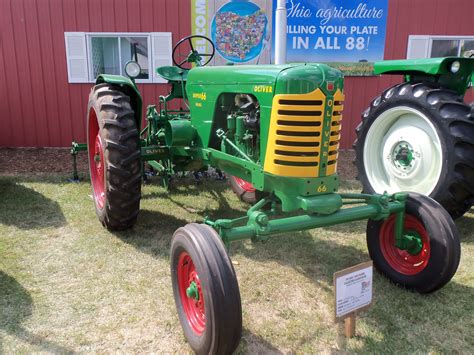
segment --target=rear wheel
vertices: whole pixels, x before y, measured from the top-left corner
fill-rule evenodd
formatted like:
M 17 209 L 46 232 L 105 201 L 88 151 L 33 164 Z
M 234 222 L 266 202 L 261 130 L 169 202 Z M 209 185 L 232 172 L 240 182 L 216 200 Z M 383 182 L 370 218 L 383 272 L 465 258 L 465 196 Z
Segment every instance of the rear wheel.
M 372 101 L 371 105 L 363 114 L 361 123 L 356 129 L 357 139 L 354 145 L 359 178 L 366 193 L 374 193 L 412 191 L 427 195 L 438 201 L 455 218 L 462 216 L 471 207 L 474 197 L 474 121 L 471 110 L 456 93 L 428 83 L 404 83 L 386 90 L 383 94 Z
M 88 145 L 89 167 L 94 201 L 97 215 L 103 225 L 112 230 L 121 230 L 131 227 L 136 221 L 139 210 L 141 191 L 140 151 L 139 136 L 129 96 L 119 87 L 107 84 L 98 84 L 92 90 L 89 98 L 87 139 Z
M 193 351 L 199 354 L 231 354 L 239 344 L 242 330 L 242 315 L 239 289 L 234 269 L 221 240 L 216 231 L 207 225 L 192 223 L 175 231 L 171 244 L 171 268 L 173 291 L 178 314 L 185 336 Z
M 403 247 L 396 245 L 395 234 L 395 215 L 391 215 L 388 219 L 380 221 L 369 220 L 367 226 L 367 240 L 368 250 L 376 268 L 380 271 L 389 279 L 395 283 L 422 293 L 432 292 L 442 287 L 452 278 L 456 271 L 460 260 L 460 245 L 457 228 L 448 213 L 434 200 L 426 196 L 410 192 L 406 204 L 404 230 L 405 239 Z
M 253 184 L 235 176 L 230 176 L 229 178 L 233 192 L 238 196 L 241 201 L 251 204 L 255 203 L 267 196 L 269 194 L 256 189 Z
M 252 184 L 238 177 L 234 176 L 230 176 L 229 179 L 230 179 L 231 187 L 234 192 L 239 198 L 241 200 L 245 202 L 253 204 L 257 201 L 256 190 Z

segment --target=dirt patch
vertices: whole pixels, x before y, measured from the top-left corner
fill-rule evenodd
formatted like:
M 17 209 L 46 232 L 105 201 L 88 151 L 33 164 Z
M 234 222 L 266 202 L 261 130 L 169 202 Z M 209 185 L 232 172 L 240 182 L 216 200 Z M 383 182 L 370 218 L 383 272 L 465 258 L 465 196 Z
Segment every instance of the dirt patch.
M 28 173 L 72 173 L 72 158 L 70 153 L 70 149 L 66 148 L 0 148 L 0 174 L 5 175 L 12 175 Z M 77 160 L 79 172 L 85 172 L 88 170 L 87 154 L 84 152 L 80 152 Z
M 357 174 L 357 170 L 354 164 L 355 156 L 355 152 L 352 150 L 340 150 L 338 158 L 338 167 L 337 165 L 338 173 L 342 179 L 347 180 L 352 180 L 356 179 Z
M 38 173 L 72 173 L 72 157 L 68 148 L 0 148 L 0 174 L 5 175 L 13 175 L 29 173 L 35 174 Z M 352 162 L 354 159 L 354 151 L 350 150 L 344 150 L 339 152 L 338 171 L 342 179 L 347 180 L 351 180 L 355 179 L 356 173 L 356 168 Z M 87 152 L 80 152 L 77 157 L 77 164 L 79 173 L 85 173 L 88 171 Z

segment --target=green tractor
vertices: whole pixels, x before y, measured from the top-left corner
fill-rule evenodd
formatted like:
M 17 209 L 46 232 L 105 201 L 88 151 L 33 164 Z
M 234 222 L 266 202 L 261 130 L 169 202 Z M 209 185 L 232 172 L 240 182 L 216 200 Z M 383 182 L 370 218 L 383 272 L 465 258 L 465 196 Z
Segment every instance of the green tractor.
M 395 60 L 375 63 L 375 74 L 404 74 L 404 82 L 387 89 L 373 100 L 368 109 L 363 112 L 361 124 L 356 129 L 357 139 L 354 145 L 359 178 L 366 193 L 383 192 L 412 191 L 427 195 L 439 202 L 456 219 L 469 210 L 474 202 L 474 107 L 464 102 L 464 95 L 471 84 L 474 67 L 474 58 L 448 57 L 416 60 Z
M 210 166 L 251 185 L 256 199 L 260 198 L 243 216 L 233 219 L 204 220 L 202 224 L 192 223 L 175 230 L 171 243 L 171 273 L 175 302 L 184 334 L 192 349 L 198 353 L 232 353 L 239 343 L 242 329 L 242 314 L 240 294 L 235 271 L 226 250 L 231 242 L 248 239 L 254 242 L 267 241 L 272 235 L 286 233 L 288 237 L 297 238 L 292 232 L 367 219 L 367 246 L 375 266 L 395 284 L 424 293 L 433 292 L 447 283 L 455 274 L 460 258 L 460 246 L 457 229 L 448 213 L 435 200 L 416 193 L 372 194 L 337 193 L 339 181 L 336 170 L 343 104 L 343 77 L 341 72 L 323 64 L 301 64 L 205 67 L 215 52 L 197 53 L 194 40 L 202 36 L 191 36 L 183 39 L 173 48 L 173 60 L 176 65 L 157 68 L 157 72 L 170 83 L 170 95 L 160 97 L 158 104 L 148 106 L 146 114 L 147 127 L 141 129 L 142 99 L 133 79 L 141 72 L 138 63 L 127 63 L 126 72 L 130 78 L 111 75 L 100 75 L 90 94 L 87 120 L 89 165 L 95 206 L 99 219 L 104 226 L 112 230 L 131 228 L 137 220 L 141 194 L 142 164 L 145 160 L 165 178 L 179 171 L 195 171 Z M 170 110 L 172 100 L 183 100 L 188 107 L 184 110 Z

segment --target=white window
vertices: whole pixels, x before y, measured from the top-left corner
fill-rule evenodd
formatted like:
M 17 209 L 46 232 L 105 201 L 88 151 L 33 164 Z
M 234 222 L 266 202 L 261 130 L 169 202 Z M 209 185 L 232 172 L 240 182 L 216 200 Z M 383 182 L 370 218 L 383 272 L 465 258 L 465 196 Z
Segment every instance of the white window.
M 138 61 L 142 71 L 136 79 L 136 83 L 162 83 L 167 82 L 156 74 L 155 70 L 158 66 L 172 65 L 172 52 L 171 33 L 167 32 L 157 33 L 97 33 L 75 32 L 65 32 L 66 51 L 69 83 L 79 83 L 94 82 L 96 77 L 100 74 L 106 74 L 125 75 L 124 70 L 125 64 L 131 60 Z
M 409 59 L 430 58 L 451 56 L 474 57 L 474 36 L 450 36 L 410 35 L 408 40 L 407 57 Z

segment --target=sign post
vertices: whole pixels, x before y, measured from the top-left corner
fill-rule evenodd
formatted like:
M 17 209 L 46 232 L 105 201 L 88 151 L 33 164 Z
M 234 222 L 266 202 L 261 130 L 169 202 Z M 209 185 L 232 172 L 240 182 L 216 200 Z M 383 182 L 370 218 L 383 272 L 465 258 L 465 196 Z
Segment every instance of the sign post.
M 344 270 L 339 271 L 334 274 L 335 304 L 335 318 L 336 322 L 344 321 L 344 335 L 349 338 L 355 336 L 356 322 L 356 315 L 357 313 L 370 307 L 372 303 L 373 267 L 373 262 L 369 261 Z

